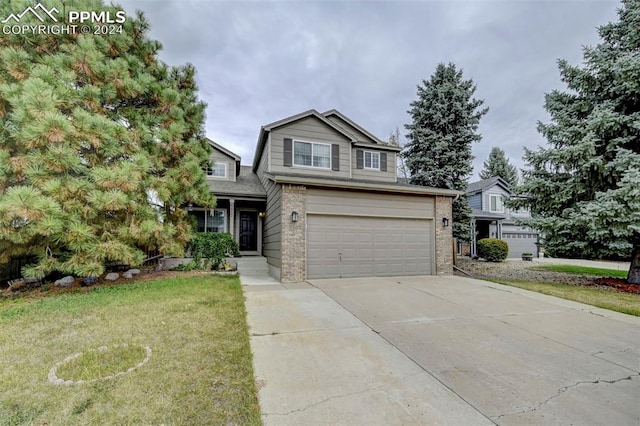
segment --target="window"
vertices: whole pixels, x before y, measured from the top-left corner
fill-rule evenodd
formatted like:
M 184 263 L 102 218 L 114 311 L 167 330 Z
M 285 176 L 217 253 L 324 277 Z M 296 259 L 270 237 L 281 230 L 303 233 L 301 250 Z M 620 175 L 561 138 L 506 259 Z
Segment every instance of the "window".
M 364 168 L 367 169 L 374 169 L 379 170 L 380 168 L 380 153 L 376 152 L 372 152 L 366 151 L 364 153 Z
M 226 210 L 215 209 L 212 216 L 211 211 L 195 211 L 189 214 L 196 216 L 197 220 L 197 232 L 226 232 Z
M 227 164 L 223 162 L 216 162 L 211 166 L 206 168 L 205 171 L 207 175 L 207 176 L 219 178 L 226 178 L 227 176 Z
M 499 195 L 490 195 L 490 209 L 488 209 L 492 212 L 504 212 L 503 196 Z
M 322 168 L 331 168 L 331 145 L 327 144 L 314 143 L 295 141 L 294 144 L 294 165 L 299 166 L 304 166 Z

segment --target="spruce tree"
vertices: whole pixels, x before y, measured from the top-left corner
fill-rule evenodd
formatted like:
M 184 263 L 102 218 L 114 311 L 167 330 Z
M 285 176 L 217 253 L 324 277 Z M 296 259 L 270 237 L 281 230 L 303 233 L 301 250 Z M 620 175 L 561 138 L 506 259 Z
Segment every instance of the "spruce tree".
M 548 141 L 548 146 L 524 151 L 527 169 L 523 171 L 524 183 L 516 191 L 519 197 L 512 202 L 515 207 L 528 207 L 538 214 L 529 224 L 543 232 L 548 249 L 556 255 L 574 257 L 631 259 L 631 267 L 627 279 L 629 283 L 640 284 L 640 30 L 640 1 L 623 1 L 618 13 L 620 20 L 598 27 L 601 42 L 594 47 L 583 47 L 584 66 L 573 66 L 562 60 L 558 61 L 561 78 L 567 85 L 567 91 L 553 91 L 545 96 L 545 107 L 551 117 L 551 123 L 539 124 L 538 128 Z
M 489 179 L 493 177 L 500 177 L 507 182 L 510 188 L 515 188 L 518 183 L 518 173 L 516 167 L 510 163 L 506 156 L 504 151 L 498 147 L 493 147 L 487 160 L 483 164 L 483 170 L 479 173 L 480 179 Z
M 440 63 L 429 81 L 424 80 L 417 88 L 417 99 L 410 104 L 411 108 L 408 112 L 412 119 L 412 123 L 405 126 L 409 133 L 406 136 L 408 142 L 402 154 L 406 160 L 406 165 L 410 172 L 412 184 L 451 189 L 466 192 L 468 180 L 472 172 L 472 144 L 481 140 L 481 136 L 477 131 L 480 120 L 487 112 L 488 108 L 480 109 L 484 101 L 473 98 L 476 87 L 471 79 L 465 80 L 462 72 L 452 63 L 447 65 Z M 453 236 L 467 242 L 470 238 L 470 227 L 471 211 L 466 197 L 462 196 L 453 203 Z
M 193 66 L 172 68 L 158 60 L 159 43 L 146 37 L 150 26 L 141 14 L 127 18 L 121 34 L 96 35 L 92 34 L 4 35 L 0 38 L 0 263 L 6 263 L 11 256 L 34 255 L 38 261 L 22 270 L 26 276 L 42 277 L 53 271 L 83 276 L 97 276 L 104 272 L 105 264 L 113 262 L 137 265 L 143 260 L 142 248 L 156 248 L 166 254 L 180 254 L 192 231 L 184 209 L 186 203 L 214 206 L 201 168 L 207 160 L 209 151 L 203 137 L 204 104 L 198 100 Z M 0 5 L 0 15 L 4 17 L 33 5 L 31 1 L 11 1 Z M 119 9 L 114 6 L 105 6 L 101 0 L 82 1 L 82 10 L 109 11 L 113 17 Z M 45 6 L 65 10 L 60 1 L 42 1 Z M 20 24 L 37 23 L 35 17 L 27 13 Z

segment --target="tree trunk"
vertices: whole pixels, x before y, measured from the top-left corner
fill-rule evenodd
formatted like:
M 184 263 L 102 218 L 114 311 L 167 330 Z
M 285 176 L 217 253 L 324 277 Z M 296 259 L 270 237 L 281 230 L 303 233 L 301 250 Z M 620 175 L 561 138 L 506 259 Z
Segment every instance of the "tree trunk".
M 635 247 L 632 253 L 631 263 L 627 279 L 627 283 L 632 284 L 640 285 L 640 247 Z

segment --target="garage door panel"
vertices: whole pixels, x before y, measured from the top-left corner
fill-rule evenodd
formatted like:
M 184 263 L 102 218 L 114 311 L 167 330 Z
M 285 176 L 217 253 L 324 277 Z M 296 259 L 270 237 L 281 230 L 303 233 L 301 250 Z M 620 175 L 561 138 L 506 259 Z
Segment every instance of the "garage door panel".
M 432 234 L 433 222 L 429 219 L 410 219 L 308 214 L 307 219 L 307 278 L 412 275 L 424 275 L 433 273 L 433 241 Z

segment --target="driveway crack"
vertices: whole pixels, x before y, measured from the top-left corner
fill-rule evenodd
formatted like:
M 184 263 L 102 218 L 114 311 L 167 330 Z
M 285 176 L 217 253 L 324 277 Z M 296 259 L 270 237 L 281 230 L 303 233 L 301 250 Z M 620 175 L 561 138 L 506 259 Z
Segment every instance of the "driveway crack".
M 383 389 L 387 387 L 401 382 L 413 376 L 415 374 L 407 374 L 393 381 L 377 386 L 368 388 L 361 390 L 348 393 L 344 394 L 336 395 L 331 396 L 319 401 L 312 403 L 301 408 L 296 409 L 285 412 L 279 412 L 263 413 L 263 415 L 268 416 L 287 416 L 291 414 L 296 413 L 303 412 L 309 409 L 336 399 L 348 398 L 349 397 L 370 392 L 375 392 Z
M 584 385 L 611 384 L 613 384 L 624 381 L 629 381 L 636 377 L 640 377 L 640 373 L 620 378 L 619 379 L 609 380 L 598 379 L 594 381 L 578 381 L 572 384 L 560 387 L 556 393 L 552 396 L 543 401 L 534 407 L 511 413 L 503 414 L 498 416 L 492 417 L 492 420 L 496 421 L 504 417 L 514 416 L 528 413 L 532 413 L 538 410 L 550 402 L 569 390 Z

